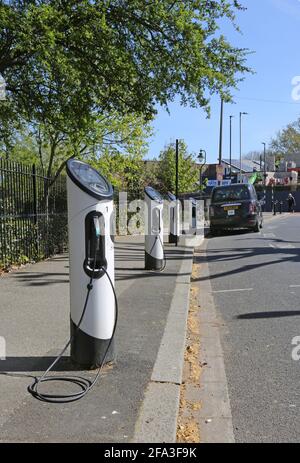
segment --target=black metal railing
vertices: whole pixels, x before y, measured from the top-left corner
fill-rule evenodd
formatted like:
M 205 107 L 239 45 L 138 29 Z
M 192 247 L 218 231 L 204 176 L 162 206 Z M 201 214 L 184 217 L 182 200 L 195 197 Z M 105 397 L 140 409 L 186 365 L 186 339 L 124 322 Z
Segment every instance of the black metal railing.
M 37 261 L 63 251 L 67 244 L 67 205 L 65 176 L 61 176 L 50 186 L 51 180 L 43 175 L 42 170 L 34 166 L 29 166 L 0 158 L 0 268 L 15 264 Z

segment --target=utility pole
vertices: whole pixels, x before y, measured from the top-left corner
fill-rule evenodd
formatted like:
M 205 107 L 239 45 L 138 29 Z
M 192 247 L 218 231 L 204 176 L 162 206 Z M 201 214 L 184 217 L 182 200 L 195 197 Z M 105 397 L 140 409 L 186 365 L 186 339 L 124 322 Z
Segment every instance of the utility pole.
M 264 157 L 263 155 L 264 162 L 263 160 L 264 164 L 264 187 L 266 184 L 266 143 L 264 142 L 262 142 L 262 144 L 264 147 Z
M 179 193 L 179 141 L 180 140 L 176 139 L 176 149 L 175 162 L 176 180 L 176 184 L 175 188 L 176 192 L 175 191 L 176 197 L 176 211 L 178 215 L 179 213 L 179 205 L 178 201 L 179 201 L 178 197 Z M 179 230 L 177 230 L 176 241 L 175 245 L 178 246 L 178 242 Z M 178 225 L 178 217 L 177 219 L 177 223 Z M 179 221 L 180 224 L 182 222 L 180 221 Z
M 176 199 L 178 199 L 179 189 L 179 184 L 178 186 L 179 180 L 179 141 L 180 140 L 176 139 L 176 173 Z
M 205 150 L 204 149 L 200 149 L 198 157 L 200 164 L 201 164 L 200 169 L 200 192 L 202 195 L 202 170 L 203 168 L 206 164 L 207 155 Z
M 228 117 L 230 117 L 230 143 L 229 156 L 230 172 L 230 179 L 231 181 L 232 167 L 232 119 L 235 117 L 232 115 Z
M 239 183 L 241 183 L 242 177 L 242 116 L 244 115 L 248 115 L 248 113 L 246 112 L 240 112 L 239 115 L 239 120 L 240 138 L 240 176 Z
M 263 157 L 264 161 L 264 193 L 264 203 L 265 201 L 264 208 L 265 211 L 266 207 L 266 180 L 267 176 L 266 169 L 266 143 L 264 142 L 262 142 L 262 144 L 264 147 L 264 153 Z
M 219 144 L 219 165 L 221 165 L 222 161 L 222 151 L 223 133 L 223 100 L 221 97 L 221 101 L 220 118 L 220 127 Z

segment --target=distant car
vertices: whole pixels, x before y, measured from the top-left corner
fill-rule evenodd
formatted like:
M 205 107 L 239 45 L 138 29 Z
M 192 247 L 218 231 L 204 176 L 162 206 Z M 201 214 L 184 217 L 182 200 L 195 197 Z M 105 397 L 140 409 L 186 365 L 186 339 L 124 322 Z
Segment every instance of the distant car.
M 232 185 L 216 187 L 212 190 L 210 210 L 210 230 L 211 234 L 227 229 L 234 229 L 245 228 L 258 233 L 263 224 L 263 218 L 261 201 L 258 200 L 255 188 L 252 184 L 230 184 Z

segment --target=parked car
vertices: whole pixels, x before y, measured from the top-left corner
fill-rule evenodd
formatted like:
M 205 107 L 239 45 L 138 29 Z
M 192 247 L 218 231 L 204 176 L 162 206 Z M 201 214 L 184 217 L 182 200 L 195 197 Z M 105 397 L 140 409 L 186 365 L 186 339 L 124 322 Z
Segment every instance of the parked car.
M 227 229 L 234 229 L 245 228 L 258 233 L 263 224 L 263 218 L 261 201 L 258 200 L 255 188 L 252 184 L 230 184 L 232 185 L 216 187 L 212 190 L 210 210 L 210 232 L 214 235 L 217 231 L 221 231 Z

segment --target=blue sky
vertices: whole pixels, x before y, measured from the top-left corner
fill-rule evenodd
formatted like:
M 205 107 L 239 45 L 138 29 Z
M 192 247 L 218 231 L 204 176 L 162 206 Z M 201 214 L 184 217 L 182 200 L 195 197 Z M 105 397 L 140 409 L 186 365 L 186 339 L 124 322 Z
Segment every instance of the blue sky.
M 282 128 L 300 116 L 300 102 L 295 102 L 292 97 L 292 79 L 296 76 L 300 76 L 300 0 L 240 0 L 247 10 L 238 14 L 237 22 L 241 29 L 242 35 L 236 32 L 232 27 L 227 24 L 221 30 L 234 45 L 247 48 L 256 52 L 248 57 L 248 65 L 257 73 L 253 75 L 247 75 L 245 81 L 239 84 L 239 91 L 234 92 L 236 104 L 224 106 L 224 114 L 223 157 L 229 157 L 229 115 L 234 115 L 233 126 L 233 156 L 239 157 L 239 112 L 244 111 L 250 114 L 243 119 L 243 154 L 253 150 L 258 150 L 262 148 L 261 142 L 268 142 Z M 166 144 L 178 138 L 185 139 L 190 152 L 198 153 L 200 148 L 206 149 L 208 156 L 208 162 L 216 162 L 218 157 L 220 101 L 216 96 L 211 102 L 211 116 L 208 120 L 204 111 L 200 108 L 196 110 L 182 107 L 176 103 L 170 105 L 170 116 L 166 111 L 159 109 L 154 125 L 154 134 L 150 142 L 148 158 L 156 157 Z

